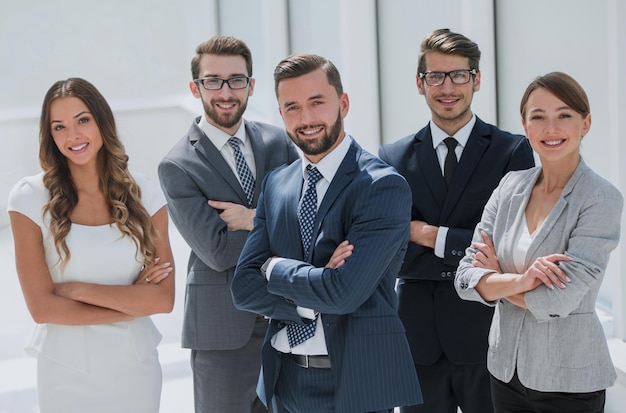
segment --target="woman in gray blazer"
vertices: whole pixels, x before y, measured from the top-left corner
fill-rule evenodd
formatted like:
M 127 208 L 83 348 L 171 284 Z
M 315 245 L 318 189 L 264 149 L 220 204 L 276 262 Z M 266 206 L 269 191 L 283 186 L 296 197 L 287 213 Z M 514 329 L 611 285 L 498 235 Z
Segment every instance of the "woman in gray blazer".
M 456 274 L 455 286 L 461 298 L 496 307 L 489 336 L 488 368 L 492 376 L 492 396 L 496 412 L 603 412 L 606 388 L 614 383 L 616 376 L 601 325 L 595 311 L 595 303 L 611 252 L 619 241 L 623 198 L 615 187 L 587 167 L 580 155 L 580 143 L 590 129 L 591 117 L 586 93 L 574 79 L 562 72 L 553 72 L 536 79 L 528 86 L 520 105 L 523 126 L 533 149 L 540 159 L 541 166 L 528 170 L 511 172 L 503 178 L 485 207 L 481 221 L 476 228 L 472 244 L 461 261 Z

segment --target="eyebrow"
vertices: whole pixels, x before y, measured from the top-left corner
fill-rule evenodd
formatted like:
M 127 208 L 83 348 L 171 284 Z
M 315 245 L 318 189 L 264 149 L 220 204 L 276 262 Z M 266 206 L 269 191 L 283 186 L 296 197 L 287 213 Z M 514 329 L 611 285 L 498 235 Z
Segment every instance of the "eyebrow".
M 247 74 L 243 73 L 233 73 L 224 78 L 227 79 L 238 77 L 249 77 Z M 215 78 L 224 79 L 220 75 L 214 74 L 205 74 L 199 78 L 202 78 L 200 79 L 209 78 Z
M 556 108 L 556 111 L 569 110 L 573 110 L 572 108 L 566 105 L 564 105 L 564 106 Z M 538 112 L 544 112 L 547 110 L 540 108 L 536 108 L 531 110 L 530 109 L 529 113 Z
M 88 111 L 83 111 L 73 116 L 73 119 L 75 119 L 81 116 L 86 113 L 89 114 L 91 113 Z M 59 120 L 51 120 L 50 123 L 60 123 L 63 121 Z
M 305 101 L 308 101 L 320 99 L 325 99 L 326 97 L 326 96 L 322 94 L 319 94 L 315 95 L 305 99 Z M 296 104 L 298 103 L 295 101 L 288 101 L 283 104 L 283 108 L 284 107 L 290 106 Z

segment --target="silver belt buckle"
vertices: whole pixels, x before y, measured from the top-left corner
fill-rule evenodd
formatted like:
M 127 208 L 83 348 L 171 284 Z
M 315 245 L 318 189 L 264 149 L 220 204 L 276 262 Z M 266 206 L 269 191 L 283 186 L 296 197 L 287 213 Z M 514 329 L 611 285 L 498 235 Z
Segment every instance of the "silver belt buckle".
M 309 366 L 309 355 L 304 355 L 305 359 L 305 365 L 301 367 L 307 368 L 308 370 Z

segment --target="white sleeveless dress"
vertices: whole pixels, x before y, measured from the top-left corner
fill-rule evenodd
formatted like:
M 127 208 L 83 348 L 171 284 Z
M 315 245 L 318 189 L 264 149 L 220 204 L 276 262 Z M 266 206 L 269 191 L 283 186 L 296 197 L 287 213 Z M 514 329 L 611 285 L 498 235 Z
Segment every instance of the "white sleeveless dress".
M 26 352 L 37 358 L 37 383 L 40 413 L 155 413 L 159 410 L 162 376 L 156 348 L 162 337 L 149 317 L 141 317 L 130 321 L 99 325 L 68 326 L 49 323 L 37 325 L 26 347 Z M 42 180 L 43 174 L 21 179 L 14 187 L 9 195 L 8 210 L 19 212 L 31 219 L 41 228 L 48 267 L 55 283 L 73 281 L 117 285 L 131 285 L 141 270 L 143 259 L 137 255 L 135 243 L 112 225 L 90 226 L 73 224 L 66 240 L 72 256 L 62 274 L 58 267 L 58 256 L 48 229 L 48 217 L 42 217 L 42 209 L 49 197 Z M 158 184 L 141 175 L 133 175 L 142 190 L 142 202 L 152 216 L 166 203 Z

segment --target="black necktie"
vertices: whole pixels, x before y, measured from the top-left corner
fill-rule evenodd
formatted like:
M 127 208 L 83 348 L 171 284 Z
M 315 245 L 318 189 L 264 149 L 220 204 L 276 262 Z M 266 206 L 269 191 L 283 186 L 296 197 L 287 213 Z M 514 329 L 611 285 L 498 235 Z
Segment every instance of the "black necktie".
M 255 180 L 252 174 L 240 148 L 238 137 L 231 137 L 228 141 L 229 145 L 233 148 L 235 157 L 236 164 L 241 185 L 246 195 L 249 207 L 253 206 L 253 197 L 255 182 Z
M 455 149 L 458 143 L 456 139 L 451 137 L 449 137 L 443 140 L 447 148 L 447 153 L 444 164 L 444 176 L 446 183 L 447 188 L 449 188 L 457 165 L 457 158 L 455 153 Z

